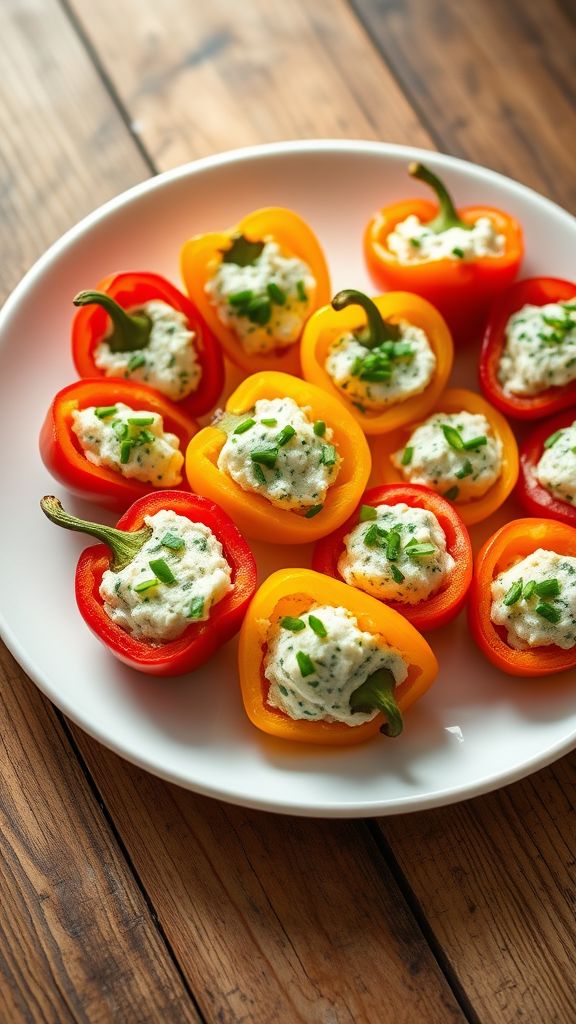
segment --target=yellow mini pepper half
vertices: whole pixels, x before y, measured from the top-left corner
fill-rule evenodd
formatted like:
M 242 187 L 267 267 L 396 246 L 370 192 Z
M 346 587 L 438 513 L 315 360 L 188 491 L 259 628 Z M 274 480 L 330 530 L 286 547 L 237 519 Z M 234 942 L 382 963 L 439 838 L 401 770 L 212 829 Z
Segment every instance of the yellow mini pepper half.
M 238 337 L 232 329 L 222 323 L 208 297 L 205 288 L 222 260 L 222 253 L 230 248 L 235 237 L 239 235 L 254 243 L 271 239 L 278 243 L 284 255 L 301 259 L 309 266 L 316 283 L 315 293 L 310 296 L 312 311 L 329 301 L 331 292 L 329 272 L 323 251 L 312 229 L 302 217 L 287 208 L 269 207 L 251 212 L 234 227 L 223 231 L 198 235 L 187 241 L 181 250 L 181 274 L 188 294 L 221 344 L 228 359 L 249 374 L 264 369 L 300 374 L 299 341 L 272 354 L 250 354 L 245 352 Z
M 194 437 L 186 452 L 186 472 L 191 489 L 215 501 L 223 507 L 242 532 L 253 538 L 277 544 L 302 544 L 314 541 L 329 534 L 350 516 L 365 488 L 371 469 L 370 451 L 365 438 L 355 420 L 340 402 L 313 385 L 287 374 L 276 372 L 260 372 L 244 380 L 226 402 L 226 411 L 235 414 L 249 413 L 259 399 L 291 398 L 302 408 L 307 408 L 310 419 L 324 422 L 334 431 L 333 442 L 342 461 L 341 469 L 334 483 L 330 486 L 322 509 L 311 518 L 277 507 L 260 494 L 244 490 L 217 466 L 218 457 L 227 437 L 224 430 L 215 425 L 204 428 Z
M 385 728 L 386 716 L 380 713 L 372 720 L 357 726 L 333 722 L 294 720 L 282 711 L 267 705 L 268 682 L 262 671 L 270 626 L 285 616 L 300 616 L 313 605 L 319 604 L 345 608 L 356 618 L 360 629 L 379 636 L 401 654 L 408 666 L 408 677 L 394 690 L 393 700 L 399 714 L 406 710 L 430 688 L 438 673 L 438 662 L 425 639 L 404 617 L 372 597 L 344 583 L 310 570 L 295 568 L 276 571 L 262 584 L 250 604 L 240 632 L 239 657 L 239 674 L 243 701 L 248 717 L 257 728 L 273 736 L 298 742 L 337 746 L 359 744 Z

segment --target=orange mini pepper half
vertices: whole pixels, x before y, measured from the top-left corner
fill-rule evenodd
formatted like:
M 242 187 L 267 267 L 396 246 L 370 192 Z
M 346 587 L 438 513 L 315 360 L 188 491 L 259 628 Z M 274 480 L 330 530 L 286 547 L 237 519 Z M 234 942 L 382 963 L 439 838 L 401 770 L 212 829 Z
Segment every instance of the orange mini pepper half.
M 415 292 L 437 307 L 459 339 L 463 341 L 478 330 L 494 298 L 513 282 L 519 270 L 524 251 L 522 228 L 512 216 L 492 207 L 474 206 L 456 210 L 450 196 L 442 182 L 421 164 L 415 163 L 408 168 L 411 176 L 427 183 L 436 192 L 438 203 L 422 199 L 405 200 L 381 209 L 369 220 L 364 237 L 364 251 L 369 271 L 375 283 L 383 289 Z M 388 247 L 387 239 L 398 225 L 412 215 L 438 232 L 457 226 L 471 226 L 480 218 L 489 217 L 497 233 L 504 237 L 503 253 L 497 255 L 478 256 L 473 259 L 463 259 L 455 253 L 445 258 L 401 262 Z
M 205 290 L 207 284 L 214 274 L 222 260 L 222 254 L 231 248 L 235 238 L 241 237 L 253 242 L 273 240 L 280 246 L 283 255 L 300 259 L 308 265 L 316 282 L 314 294 L 309 296 L 312 311 L 329 302 L 331 290 L 328 267 L 321 246 L 312 229 L 305 220 L 291 210 L 278 207 L 268 207 L 250 213 L 233 228 L 196 236 L 185 242 L 181 252 L 181 271 L 187 292 L 216 336 L 230 361 L 248 373 L 265 369 L 300 374 L 299 340 L 270 354 L 247 353 L 235 332 L 221 321 Z
M 515 487 L 519 471 L 519 459 L 516 439 L 506 419 L 478 394 L 465 389 L 448 389 L 440 397 L 434 408 L 428 411 L 427 418 L 437 413 L 456 414 L 463 412 L 483 415 L 488 421 L 495 436 L 500 438 L 502 445 L 502 466 L 500 476 L 483 496 L 464 502 L 453 502 L 465 525 L 469 526 L 484 520 L 500 507 Z M 381 483 L 409 483 L 391 461 L 391 455 L 405 447 L 409 437 L 420 423 L 412 423 L 375 440 L 373 444 L 373 452 L 375 476 Z M 451 497 L 444 492 L 444 497 Z
M 314 541 L 331 532 L 352 513 L 364 489 L 370 473 L 371 463 L 370 453 L 365 437 L 354 419 L 339 401 L 313 385 L 287 374 L 269 371 L 255 374 L 243 381 L 226 402 L 226 411 L 235 414 L 249 413 L 258 399 L 292 398 L 300 407 L 308 409 L 311 421 L 322 421 L 334 431 L 333 443 L 343 461 L 338 476 L 329 488 L 323 507 L 309 517 L 275 506 L 260 494 L 244 490 L 229 476 L 217 468 L 217 460 L 227 436 L 217 424 L 203 429 L 190 441 L 186 456 L 186 472 L 191 488 L 222 505 L 240 529 L 249 536 L 276 544 L 302 544 Z
M 298 616 L 319 604 L 345 608 L 356 617 L 359 629 L 379 636 L 403 657 L 408 666 L 408 676 L 394 691 L 393 697 L 400 713 L 406 710 L 429 689 L 437 675 L 438 663 L 428 643 L 406 619 L 377 600 L 343 583 L 308 569 L 295 568 L 276 571 L 262 584 L 250 604 L 240 633 L 239 656 L 239 675 L 245 710 L 252 723 L 265 733 L 292 741 L 333 746 L 353 745 L 365 741 L 385 728 L 386 717 L 380 713 L 371 721 L 355 726 L 335 722 L 294 720 L 282 711 L 267 704 L 268 683 L 263 670 L 270 626 L 285 616 Z
M 447 384 L 453 364 L 453 345 L 450 332 L 443 318 L 431 304 L 417 295 L 406 292 L 391 292 L 370 300 L 358 293 L 342 292 L 328 305 L 314 313 L 305 326 L 301 347 L 301 359 L 304 378 L 340 399 L 368 436 L 382 434 L 422 417 L 432 408 Z M 339 306 L 338 298 L 349 295 L 356 295 L 375 306 L 384 324 L 393 329 L 400 323 L 405 322 L 424 331 L 436 358 L 436 367 L 432 379 L 424 391 L 405 400 L 388 405 L 380 410 L 365 408 L 348 398 L 345 390 L 337 386 L 325 367 L 332 343 L 345 334 L 359 332 L 369 324 L 367 313 L 358 302 L 350 302 L 344 306 Z
M 491 583 L 497 576 L 538 549 L 551 550 L 559 554 L 576 557 L 576 528 L 552 520 L 525 518 L 508 523 L 488 539 L 477 556 L 470 593 L 469 610 L 470 629 L 477 644 L 488 659 L 498 668 L 507 674 L 526 677 L 536 677 L 555 673 L 576 667 L 576 647 L 567 650 L 553 645 L 534 647 L 527 650 L 516 650 L 506 642 L 506 629 L 491 622 Z

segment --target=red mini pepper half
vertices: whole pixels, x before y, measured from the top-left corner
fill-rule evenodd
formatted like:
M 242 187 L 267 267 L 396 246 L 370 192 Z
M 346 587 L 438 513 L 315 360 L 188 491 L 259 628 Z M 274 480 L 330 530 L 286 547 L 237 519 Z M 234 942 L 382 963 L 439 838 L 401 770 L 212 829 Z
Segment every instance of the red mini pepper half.
M 94 291 L 108 296 L 123 309 L 136 312 L 148 302 L 155 300 L 162 301 L 186 316 L 189 328 L 196 333 L 194 345 L 202 372 L 198 389 L 187 396 L 178 403 L 189 416 L 197 417 L 206 413 L 216 404 L 224 386 L 224 366 L 222 353 L 218 343 L 203 317 L 191 300 L 163 277 L 153 273 L 131 272 L 110 275 L 101 281 Z M 110 317 L 104 308 L 97 304 L 83 304 L 76 314 L 72 326 L 72 356 L 79 376 L 84 377 L 106 376 L 94 361 L 94 350 L 107 333 L 110 326 Z M 136 331 L 139 325 L 136 315 Z
M 374 487 L 365 492 L 357 509 L 344 525 L 317 543 L 313 552 L 312 568 L 333 578 L 343 580 L 338 568 L 339 560 L 344 551 L 344 538 L 359 523 L 361 515 L 380 505 L 394 505 L 403 503 L 411 507 L 425 509 L 435 515 L 446 537 L 446 549 L 455 561 L 455 565 L 444 587 L 427 599 L 413 605 L 387 599 L 384 604 L 400 613 L 420 631 L 437 628 L 452 620 L 461 609 L 465 601 L 472 577 L 472 552 L 470 539 L 467 530 L 458 513 L 450 503 L 422 485 L 401 484 Z
M 520 462 L 520 473 L 517 486 L 517 495 L 527 513 L 534 516 L 551 518 L 576 527 L 576 507 L 568 502 L 556 497 L 538 481 L 536 473 L 538 463 L 546 448 L 553 445 L 561 432 L 576 421 L 576 407 L 563 412 L 539 425 L 526 439 L 519 448 Z
M 77 381 L 58 392 L 51 404 L 42 427 L 40 437 L 40 452 L 45 465 L 51 474 L 77 496 L 95 501 L 99 504 L 121 511 L 138 498 L 153 490 L 153 484 L 126 477 L 119 472 L 104 466 L 96 466 L 88 460 L 72 427 L 72 412 L 92 406 L 111 409 L 118 401 L 138 410 L 145 410 L 161 415 L 164 421 L 164 430 L 177 436 L 180 442 L 179 451 L 185 456 L 187 445 L 199 428 L 198 424 L 184 413 L 181 408 L 146 385 L 118 379 L 98 378 Z
M 369 220 L 364 237 L 364 252 L 370 274 L 377 285 L 384 290 L 413 292 L 425 298 L 439 310 L 460 340 L 467 340 L 481 323 L 495 296 L 512 283 L 518 272 L 523 255 L 523 240 L 521 225 L 508 214 L 492 207 L 468 207 L 457 210 L 443 182 L 422 164 L 414 163 L 408 168 L 411 176 L 428 184 L 437 195 L 437 203 L 422 199 L 405 200 L 381 209 Z M 398 224 L 411 215 L 417 216 L 421 222 L 430 226 L 436 234 L 453 227 L 470 228 L 481 216 L 490 218 L 498 234 L 505 236 L 504 251 L 499 255 L 480 256 L 466 261 L 457 255 L 402 263 L 388 247 L 387 240 Z
M 177 676 L 194 670 L 206 661 L 238 631 L 248 605 L 256 590 L 257 572 L 254 557 L 248 545 L 232 521 L 218 505 L 200 496 L 177 491 L 164 491 L 150 494 L 137 500 L 119 520 L 116 529 L 80 520 L 66 513 L 57 498 L 45 497 L 40 506 L 51 521 L 67 529 L 88 533 L 105 542 L 86 549 L 80 556 L 76 570 L 75 589 L 79 611 L 93 633 L 115 657 L 130 667 L 145 673 L 158 676 Z M 223 547 L 223 554 L 231 567 L 233 589 L 213 607 L 207 620 L 189 625 L 178 639 L 163 644 L 136 639 L 109 618 L 104 609 L 99 589 L 103 574 L 109 568 L 118 571 L 131 561 L 151 533 L 143 519 L 162 510 L 170 510 L 195 522 L 200 522 L 210 528 Z
M 493 308 L 486 328 L 480 356 L 479 375 L 481 389 L 492 404 L 508 416 L 519 419 L 532 420 L 548 416 L 576 403 L 576 380 L 562 387 L 552 387 L 532 396 L 513 395 L 505 393 L 498 378 L 498 370 L 504 347 L 506 327 L 511 316 L 527 305 L 541 306 L 573 299 L 576 294 L 576 284 L 562 279 L 542 277 L 534 277 L 517 282 L 503 294 Z

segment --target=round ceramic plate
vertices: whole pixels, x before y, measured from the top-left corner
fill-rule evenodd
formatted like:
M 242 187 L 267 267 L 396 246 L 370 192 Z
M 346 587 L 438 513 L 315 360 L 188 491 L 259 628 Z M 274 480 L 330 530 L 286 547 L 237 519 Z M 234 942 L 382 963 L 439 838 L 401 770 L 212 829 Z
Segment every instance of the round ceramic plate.
M 203 669 L 186 678 L 154 680 L 120 666 L 92 636 L 78 614 L 73 593 L 74 568 L 84 539 L 52 527 L 37 505 L 42 494 L 57 492 L 73 511 L 90 519 L 96 510 L 67 496 L 45 471 L 38 454 L 38 432 L 53 393 L 76 378 L 69 347 L 72 296 L 114 270 L 153 270 L 178 282 L 178 250 L 188 235 L 233 224 L 248 211 L 268 204 L 292 207 L 310 221 L 326 249 L 336 290 L 345 286 L 372 290 L 363 264 L 361 242 L 364 225 L 374 209 L 420 190 L 406 175 L 407 162 L 420 157 L 446 178 L 460 204 L 485 203 L 509 211 L 524 224 L 528 256 L 522 273 L 570 277 L 574 272 L 576 223 L 568 214 L 530 190 L 485 169 L 441 155 L 376 143 L 324 141 L 284 143 L 218 155 L 146 181 L 93 213 L 56 243 L 25 277 L 4 308 L 0 321 L 0 373 L 3 499 L 0 508 L 3 559 L 0 618 L 4 640 L 33 680 L 64 713 L 108 747 L 145 769 L 185 787 L 232 802 L 280 812 L 326 816 L 382 815 L 438 806 L 497 788 L 550 763 L 576 744 L 576 673 L 532 682 L 503 677 L 480 656 L 469 637 L 465 617 L 429 637 L 442 665 L 437 683 L 407 717 L 405 732 L 398 741 L 381 738 L 349 750 L 315 749 L 273 740 L 258 732 L 243 714 L 235 665 L 236 643 L 231 643 Z M 258 549 L 262 576 L 273 568 L 308 563 L 308 549 Z M 476 387 L 474 352 L 458 360 L 453 382 Z M 477 531 L 478 538 L 519 513 L 512 505 Z

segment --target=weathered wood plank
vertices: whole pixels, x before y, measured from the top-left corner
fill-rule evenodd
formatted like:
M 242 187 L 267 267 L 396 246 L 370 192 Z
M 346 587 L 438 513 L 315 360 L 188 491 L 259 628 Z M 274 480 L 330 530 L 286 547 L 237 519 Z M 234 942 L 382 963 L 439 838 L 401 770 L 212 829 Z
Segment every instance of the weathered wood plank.
M 574 140 L 576 136 L 576 99 L 574 70 L 576 63 L 576 22 L 573 6 L 549 0 L 529 3 L 518 0 L 393 0 L 351 0 L 438 147 L 500 170 L 543 192 L 572 211 L 576 211 L 576 180 L 574 174 Z

